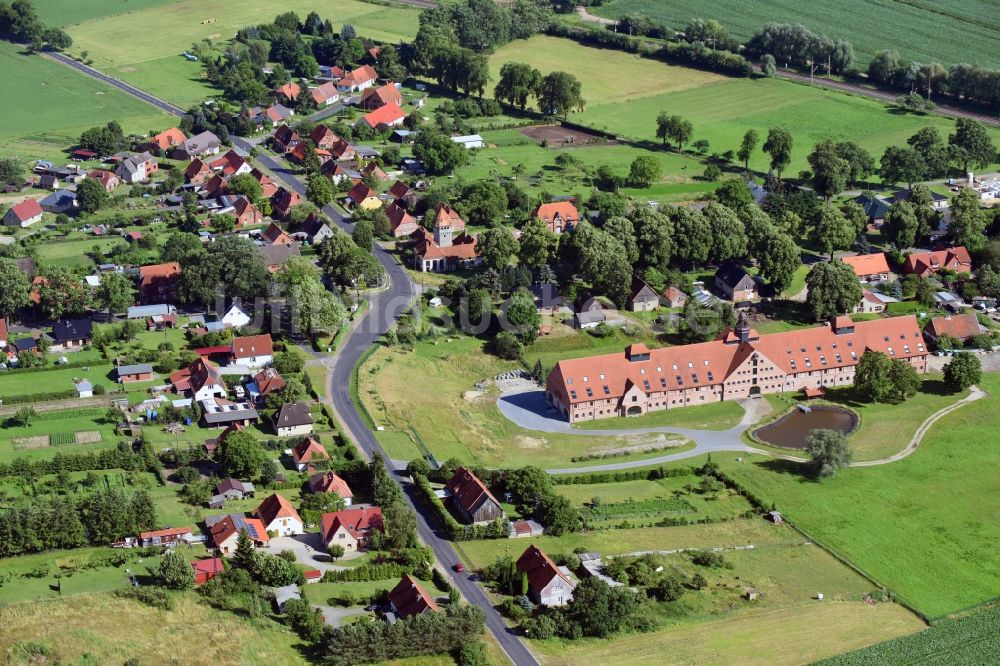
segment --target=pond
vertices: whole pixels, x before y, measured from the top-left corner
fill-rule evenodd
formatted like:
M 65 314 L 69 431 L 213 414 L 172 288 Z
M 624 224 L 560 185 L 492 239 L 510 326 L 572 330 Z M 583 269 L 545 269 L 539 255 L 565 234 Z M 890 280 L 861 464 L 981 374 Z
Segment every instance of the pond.
M 765 443 L 784 448 L 805 449 L 807 438 L 811 431 L 819 429 L 831 429 L 848 435 L 857 427 L 858 417 L 851 411 L 839 407 L 822 405 L 808 407 L 808 411 L 803 411 L 797 408 L 774 422 L 755 431 L 754 435 Z

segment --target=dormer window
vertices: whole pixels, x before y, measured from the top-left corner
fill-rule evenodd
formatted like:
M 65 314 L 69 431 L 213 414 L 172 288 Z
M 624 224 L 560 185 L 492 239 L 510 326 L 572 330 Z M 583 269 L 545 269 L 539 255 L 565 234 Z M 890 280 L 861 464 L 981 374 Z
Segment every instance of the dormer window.
M 582 379 L 583 382 L 587 383 L 589 380 L 588 376 L 583 376 Z
M 575 390 L 571 390 L 570 393 L 571 399 L 576 400 L 577 398 L 577 394 Z
M 586 387 L 586 391 L 587 397 L 593 397 L 593 392 L 591 387 Z
M 646 373 L 644 368 L 641 368 L 640 370 L 640 374 L 643 375 L 647 374 Z
M 570 378 L 567 378 L 566 382 L 568 385 L 572 385 L 573 384 L 573 380 L 570 376 Z
M 603 373 L 602 372 L 599 376 L 599 377 L 601 380 L 605 380 L 606 378 L 605 374 Z

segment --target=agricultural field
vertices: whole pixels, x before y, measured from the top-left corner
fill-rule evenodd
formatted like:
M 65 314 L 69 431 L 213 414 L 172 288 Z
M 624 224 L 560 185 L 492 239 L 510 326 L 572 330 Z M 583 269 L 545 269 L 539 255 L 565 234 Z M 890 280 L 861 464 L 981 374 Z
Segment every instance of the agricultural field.
M 152 129 L 161 130 L 169 121 L 167 116 L 145 103 L 118 91 L 108 85 L 81 75 L 67 67 L 39 55 L 22 55 L 18 47 L 8 42 L 0 42 L 0 71 L 5 71 L 7 84 L 18 91 L 18 95 L 5 95 L 0 102 L 0 115 L 5 121 L 0 129 L 0 154 L 16 157 L 25 161 L 38 158 L 66 162 L 65 149 L 76 141 L 81 131 L 116 119 L 126 132 L 144 133 Z
M 691 0 L 607 0 L 599 6 L 590 8 L 591 13 L 608 18 L 618 18 L 625 14 L 641 14 L 681 31 L 692 18 L 716 19 L 737 38 L 746 41 L 767 22 L 800 23 L 812 30 L 852 41 L 856 59 L 863 69 L 879 49 L 897 49 L 903 58 L 924 62 L 940 62 L 946 66 L 969 61 L 988 67 L 1000 67 L 1000 57 L 995 46 L 1000 34 L 1000 18 L 989 0 L 941 0 L 936 2 L 901 0 L 849 0 L 837 3 L 799 3 L 792 0 L 744 0 L 740 2 L 719 2 L 708 4 Z
M 281 666 L 303 663 L 300 640 L 283 626 L 267 618 L 253 620 L 241 618 L 231 613 L 215 610 L 198 600 L 195 592 L 172 594 L 176 604 L 172 610 L 156 609 L 133 600 L 119 598 L 106 594 L 85 595 L 38 603 L 10 605 L 0 609 L 0 620 L 5 628 L 0 637 L 0 652 L 11 655 L 12 663 L 36 662 L 26 656 L 22 662 L 17 657 L 22 654 L 31 655 L 31 646 L 44 646 L 50 655 L 46 661 L 65 663 L 122 663 L 133 657 L 141 663 L 157 663 L 167 654 L 179 662 L 195 664 L 239 661 L 242 665 Z
M 983 473 L 984 464 L 1000 455 L 1000 439 L 992 428 L 1000 403 L 1000 376 L 986 373 L 980 385 L 991 395 L 948 414 L 931 427 L 917 451 L 905 459 L 885 465 L 842 470 L 835 478 L 818 483 L 803 478 L 798 464 L 752 456 L 736 463 L 736 454 L 712 455 L 725 471 L 767 502 L 772 502 L 798 526 L 857 565 L 903 600 L 934 619 L 982 603 L 995 595 L 1000 585 L 1000 567 L 993 544 L 1000 534 L 995 517 L 999 508 L 993 475 Z
M 380 347 L 359 370 L 358 397 L 377 425 L 386 429 L 374 433 L 392 459 L 409 460 L 429 452 L 441 461 L 454 457 L 464 462 L 496 466 L 516 466 L 531 464 L 543 467 L 567 466 L 575 457 L 584 465 L 587 457 L 629 454 L 629 460 L 662 455 L 668 447 L 671 453 L 691 448 L 684 438 L 656 433 L 616 437 L 600 437 L 545 433 L 521 429 L 502 415 L 496 405 L 498 394 L 494 386 L 479 391 L 474 384 L 515 368 L 514 364 L 486 354 L 481 340 L 465 336 L 418 343 L 414 352 L 406 352 Z M 421 386 L 422 390 L 414 394 L 412 386 Z
M 50 26 L 62 27 L 114 15 L 137 11 L 169 2 L 173 0 L 89 0 L 85 2 L 79 2 L 75 0 L 34 0 L 34 5 L 41 21 Z
M 236 31 L 248 25 L 269 22 L 280 12 L 296 11 L 304 18 L 308 12 L 315 11 L 334 22 L 335 29 L 351 23 L 362 36 L 392 42 L 413 38 L 416 32 L 418 10 L 410 7 L 388 7 L 351 0 L 294 0 L 276 5 L 265 0 L 249 0 L 237 3 L 217 3 L 209 6 L 195 0 L 176 0 L 153 4 L 133 12 L 82 22 L 66 28 L 74 42 L 71 53 L 77 55 L 86 50 L 95 67 L 178 105 L 186 107 L 216 92 L 204 79 L 202 64 L 187 61 L 180 54 L 193 44 L 206 39 L 221 44 L 232 38 Z M 155 30 L 137 30 L 135 26 L 155 26 Z
M 526 62 L 544 72 L 565 71 L 576 74 L 582 83 L 586 109 L 569 117 L 572 121 L 611 132 L 632 141 L 658 143 L 655 133 L 657 115 L 662 111 L 686 117 L 694 122 L 693 140 L 708 139 L 711 153 L 736 149 L 745 130 L 754 128 L 764 137 L 769 127 L 783 126 L 792 133 L 795 145 L 787 174 L 792 175 L 807 167 L 806 157 L 814 143 L 825 138 L 857 141 L 878 158 L 887 145 L 903 145 L 908 137 L 924 126 L 938 127 L 945 135 L 952 129 L 953 121 L 937 116 L 922 117 L 892 113 L 881 102 L 775 79 L 729 78 L 650 61 L 649 65 L 664 69 L 669 80 L 637 90 L 619 83 L 634 78 L 619 74 L 636 66 L 637 57 L 623 52 L 587 47 L 568 40 L 539 35 L 525 41 L 513 42 L 497 50 L 491 57 L 491 68 L 498 70 L 504 62 Z M 750 162 L 751 169 L 766 173 L 769 158 L 758 150 Z M 608 62 L 618 63 L 602 77 L 599 73 Z M 670 75 L 684 84 L 670 85 Z M 596 63 L 603 64 L 596 73 L 591 67 Z
M 114 424 L 105 418 L 106 408 L 82 408 L 40 413 L 30 421 L 29 426 L 11 426 L 5 417 L 0 430 L 0 461 L 8 462 L 15 457 L 38 458 L 51 458 L 56 452 L 67 453 L 113 447 L 119 439 L 114 432 Z
M 1000 651 L 1000 637 L 995 630 L 1000 620 L 1000 608 L 993 607 L 973 614 L 956 619 L 943 621 L 922 632 L 882 643 L 867 648 L 841 655 L 820 662 L 815 666 L 859 666 L 876 663 L 887 666 L 897 666 L 938 663 L 943 659 L 956 666 L 971 666 L 990 662 Z

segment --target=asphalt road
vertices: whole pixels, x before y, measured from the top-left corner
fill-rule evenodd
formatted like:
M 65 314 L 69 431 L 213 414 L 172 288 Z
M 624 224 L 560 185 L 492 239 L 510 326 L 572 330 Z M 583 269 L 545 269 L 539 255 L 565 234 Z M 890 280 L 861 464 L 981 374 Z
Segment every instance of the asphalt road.
M 332 370 L 331 398 L 335 409 L 352 437 L 369 457 L 379 454 L 391 470 L 392 463 L 362 419 L 350 396 L 349 386 L 354 367 L 367 349 L 371 347 L 405 309 L 416 295 L 416 288 L 405 269 L 380 247 L 375 246 L 373 253 L 386 270 L 389 282 L 388 287 L 374 296 L 366 313 L 353 329 L 338 351 Z M 485 610 L 487 627 L 512 662 L 519 666 L 538 665 L 537 661 L 518 636 L 509 629 L 480 586 L 469 578 L 469 573 L 457 575 L 450 567 L 460 559 L 448 541 L 435 531 L 427 521 L 413 492 L 413 487 L 397 478 L 404 491 L 404 495 L 416 512 L 418 532 L 422 541 L 431 547 L 439 564 L 447 569 L 453 583 L 467 600 Z M 46 52 L 47 56 L 146 102 L 173 116 L 183 116 L 184 110 L 68 57 L 60 53 Z M 305 186 L 290 169 L 261 151 L 256 158 L 290 189 L 304 196 Z M 351 228 L 350 220 L 328 204 L 322 211 L 338 226 L 350 234 Z M 250 141 L 232 136 L 233 145 L 248 153 L 255 147 Z

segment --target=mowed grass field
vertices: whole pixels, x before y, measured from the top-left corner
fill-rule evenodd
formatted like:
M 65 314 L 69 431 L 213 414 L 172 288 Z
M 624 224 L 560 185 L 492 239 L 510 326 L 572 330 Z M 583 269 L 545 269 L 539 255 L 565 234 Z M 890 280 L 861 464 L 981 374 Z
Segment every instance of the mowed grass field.
M 625 14 L 641 14 L 680 30 L 693 18 L 716 19 L 741 40 L 747 40 L 767 22 L 800 23 L 812 30 L 852 41 L 856 59 L 863 67 L 879 49 L 892 48 L 898 50 L 903 58 L 925 62 L 940 62 L 946 66 L 957 63 L 968 62 L 995 68 L 1000 66 L 1000 53 L 996 46 L 1000 33 L 1000 17 L 992 0 L 852 0 L 803 3 L 792 0 L 726 0 L 710 3 L 688 0 L 607 0 L 600 6 L 590 8 L 591 13 L 610 18 L 618 18 Z
M 1000 505 L 993 465 L 1000 455 L 1000 439 L 995 426 L 1000 405 L 1000 376 L 986 373 L 980 386 L 991 394 L 942 418 L 928 432 L 918 450 L 906 459 L 886 465 L 842 470 L 835 478 L 818 483 L 802 477 L 796 464 L 753 457 L 737 463 L 735 454 L 712 455 L 726 471 L 767 502 L 775 502 L 779 510 L 821 542 L 833 548 L 932 619 L 994 598 L 1000 588 L 1000 559 L 994 546 L 1000 535 L 1000 523 L 996 520 Z
M 815 143 L 825 138 L 857 141 L 878 159 L 888 145 L 904 145 L 907 138 L 926 125 L 935 126 L 946 136 L 953 126 L 952 120 L 936 116 L 923 117 L 890 113 L 883 103 L 838 92 L 827 91 L 778 79 L 755 79 L 731 78 L 647 60 L 622 52 L 584 46 L 568 40 L 539 35 L 524 41 L 511 42 L 491 55 L 491 69 L 496 71 L 508 61 L 529 63 L 543 72 L 566 71 L 575 74 L 582 84 L 586 107 L 584 112 L 571 114 L 569 120 L 614 133 L 629 140 L 659 142 L 655 137 L 656 117 L 661 111 L 682 116 L 694 122 L 693 140 L 708 139 L 711 153 L 737 149 L 744 133 L 753 127 L 761 136 L 761 146 L 770 126 L 783 126 L 792 133 L 794 141 L 792 160 L 785 173 L 791 176 L 808 167 L 806 157 Z M 769 158 L 758 149 L 750 163 L 751 168 L 766 173 Z M 662 74 L 647 79 L 637 73 L 651 70 Z
M 39 643 L 49 648 L 48 662 L 118 664 L 135 657 L 141 663 L 162 663 L 166 654 L 176 663 L 197 664 L 234 663 L 265 666 L 282 666 L 302 663 L 301 642 L 294 634 L 271 620 L 245 620 L 234 614 L 215 610 L 197 600 L 195 592 L 175 594 L 176 607 L 168 612 L 108 594 L 83 595 L 72 598 L 26 604 L 10 605 L 0 609 L 0 620 L 5 628 L 0 634 L 0 653 L 17 655 L 16 644 L 30 642 Z M 10 663 L 24 663 L 12 657 Z
M 359 370 L 359 397 L 376 424 L 386 429 L 374 433 L 391 458 L 407 460 L 423 455 L 416 442 L 422 442 L 440 462 L 454 456 L 464 462 L 500 467 L 531 464 L 546 468 L 573 466 L 572 457 L 613 453 L 628 447 L 649 447 L 642 452 L 634 452 L 629 459 L 654 456 L 690 449 L 690 442 L 678 436 L 656 434 L 612 437 L 544 433 L 522 429 L 506 418 L 497 407 L 497 389 L 491 385 L 484 393 L 476 392 L 475 384 L 517 367 L 483 352 L 481 339 L 460 337 L 447 341 L 442 337 L 438 343 L 420 342 L 412 353 L 380 348 Z M 580 460 L 579 465 L 595 464 Z
M 9 88 L 18 92 L 0 97 L 0 116 L 5 120 L 0 127 L 0 154 L 26 160 L 40 158 L 65 159 L 64 149 L 75 143 L 82 130 L 117 119 L 126 132 L 146 132 L 152 129 L 160 131 L 168 125 L 169 117 L 150 106 L 89 77 L 82 76 L 70 68 L 37 55 L 22 55 L 17 45 L 0 41 L 0 69 Z
M 203 70 L 201 63 L 187 61 L 179 54 L 204 38 L 221 44 L 232 38 L 238 30 L 249 25 L 271 22 L 278 13 L 295 10 L 303 19 L 311 11 L 317 11 L 324 19 L 329 18 L 338 30 L 344 24 L 352 24 L 361 36 L 391 42 L 412 38 L 416 34 L 418 9 L 403 6 L 388 7 L 351 0 L 292 0 L 278 4 L 261 0 L 207 4 L 194 0 L 181 0 L 151 4 L 128 13 L 86 21 L 66 28 L 75 42 L 70 52 L 77 54 L 86 49 L 95 67 L 181 106 L 187 106 L 217 92 L 202 78 Z
M 34 0 L 33 3 L 40 18 L 46 25 L 61 27 L 108 16 L 141 10 L 153 6 L 166 3 L 173 0 L 87 0 L 83 3 L 79 0 Z

